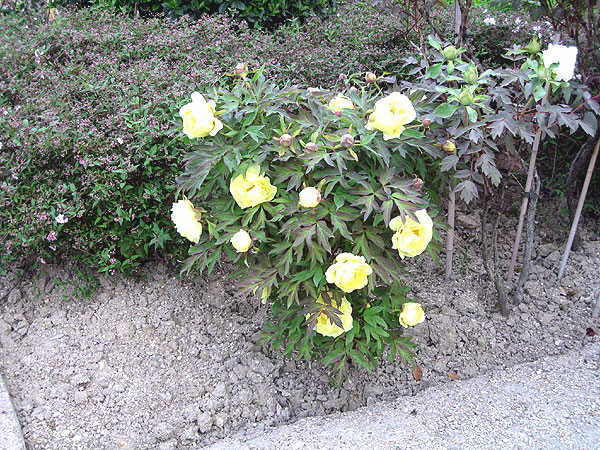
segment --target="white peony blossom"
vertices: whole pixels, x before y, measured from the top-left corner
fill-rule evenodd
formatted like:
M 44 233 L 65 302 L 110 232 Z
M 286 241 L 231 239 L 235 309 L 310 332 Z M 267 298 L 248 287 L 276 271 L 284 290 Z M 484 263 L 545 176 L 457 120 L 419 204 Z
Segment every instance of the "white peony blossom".
M 556 74 L 556 80 L 561 81 L 568 81 L 574 76 L 574 72 L 578 50 L 577 47 L 573 46 L 569 47 L 561 45 L 550 44 L 548 48 L 542 53 L 545 66 L 548 67 L 555 62 L 559 65 L 554 70 Z

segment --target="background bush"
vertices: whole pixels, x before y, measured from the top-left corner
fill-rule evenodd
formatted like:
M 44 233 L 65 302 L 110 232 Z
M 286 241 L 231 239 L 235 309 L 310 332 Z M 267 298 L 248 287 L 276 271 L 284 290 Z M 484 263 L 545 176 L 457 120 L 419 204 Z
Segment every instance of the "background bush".
M 264 65 L 266 76 L 279 82 L 333 88 L 341 75 L 367 71 L 390 72 L 403 79 L 405 58 L 414 52 L 408 41 L 415 36 L 398 15 L 383 12 L 363 0 L 344 3 L 329 20 L 310 16 L 302 26 L 291 22 L 271 33 L 252 28 L 228 14 L 202 16 L 197 20 L 167 21 L 157 18 L 144 20 L 91 9 L 60 11 L 56 20 L 44 25 L 18 13 L 0 17 L 0 184 L 0 264 L 21 256 L 40 261 L 77 260 L 98 271 L 129 270 L 146 258 L 159 254 L 179 258 L 180 238 L 176 237 L 169 217 L 180 156 L 187 148 L 177 137 L 178 109 L 193 90 L 207 92 L 210 85 L 221 83 L 224 73 L 231 72 L 237 62 L 247 62 L 252 70 Z M 435 13 L 436 24 L 448 40 L 452 37 L 452 11 L 447 6 Z M 489 27 L 474 19 L 473 32 L 485 32 Z M 69 220 L 63 225 L 54 220 L 61 213 Z
M 93 6 L 97 8 L 132 15 L 140 15 L 145 18 L 162 14 L 171 18 L 180 18 L 185 15 L 196 19 L 205 14 L 218 14 L 228 12 L 236 16 L 239 20 L 244 21 L 253 26 L 273 28 L 289 20 L 303 20 L 312 15 L 327 16 L 333 11 L 333 0 L 163 0 L 57 0 L 53 4 L 64 6 L 75 5 L 81 7 Z

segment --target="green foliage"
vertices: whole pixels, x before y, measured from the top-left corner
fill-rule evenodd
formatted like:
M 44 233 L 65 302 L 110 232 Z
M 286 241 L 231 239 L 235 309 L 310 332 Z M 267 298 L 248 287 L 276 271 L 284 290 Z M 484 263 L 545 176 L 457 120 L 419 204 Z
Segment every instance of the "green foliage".
M 498 187 L 502 175 L 496 164 L 496 156 L 500 153 L 511 158 L 518 157 L 520 148 L 532 144 L 536 133 L 542 132 L 551 137 L 556 137 L 560 126 L 574 134 L 579 128 L 589 135 L 594 134 L 600 106 L 585 87 L 572 80 L 568 83 L 539 77 L 548 73 L 538 60 L 541 54 L 531 55 L 521 47 L 515 46 L 506 56 L 511 62 L 511 67 L 489 69 L 479 74 L 472 63 L 468 64 L 460 59 L 446 60 L 443 55 L 442 44 L 430 36 L 429 42 L 433 49 L 429 64 L 409 58 L 408 63 L 415 66 L 411 74 L 421 80 L 413 85 L 413 89 L 421 90 L 426 99 L 423 103 L 424 118 L 432 121 L 428 131 L 441 144 L 449 141 L 453 146 L 442 146 L 447 155 L 440 161 L 440 170 L 450 173 L 452 189 L 468 204 L 479 195 L 479 186 L 489 183 Z M 549 102 L 545 103 L 547 85 L 549 90 Z
M 407 292 L 401 257 L 392 245 L 391 219 L 397 216 L 407 218 L 428 204 L 414 178 L 421 161 L 441 153 L 423 136 L 419 122 L 410 126 L 397 138 L 384 140 L 381 131 L 365 129 L 366 119 L 382 95 L 377 85 L 365 85 L 344 92 L 356 107 L 335 112 L 327 104 L 339 92 L 313 91 L 291 87 L 278 88 L 259 71 L 250 79 L 237 79 L 231 88 L 221 87 L 205 94 L 215 101 L 224 128 L 213 137 L 207 136 L 190 142 L 192 149 L 185 157 L 185 170 L 177 183 L 199 211 L 205 231 L 191 248 L 181 271 L 211 271 L 220 258 L 226 257 L 238 263 L 239 288 L 242 294 L 253 294 L 272 302 L 272 323 L 266 327 L 263 342 L 309 360 L 317 359 L 341 372 L 349 359 L 370 370 L 387 348 L 391 359 L 399 355 L 404 362 L 412 361 L 411 342 L 402 335 L 398 317 Z M 343 292 L 325 275 L 337 256 L 346 253 L 363 257 L 373 270 L 365 286 Z M 235 181 L 255 164 L 277 189 L 275 197 L 243 209 L 235 199 Z M 343 296 L 351 304 L 354 321 L 351 329 L 336 338 L 315 333 L 316 318 L 326 310 L 333 323 L 338 324 L 340 311 L 331 305 L 330 299 L 340 304 Z M 317 187 L 322 199 L 314 208 L 299 205 L 299 193 L 306 187 Z M 249 250 L 236 252 L 229 240 L 241 229 L 247 230 L 254 242 Z M 407 92 L 418 111 L 421 92 Z
M 303 20 L 312 15 L 326 16 L 332 12 L 334 3 L 330 0 L 319 0 L 315 1 L 299 0 L 164 0 L 93 0 L 89 1 L 83 0 L 79 2 L 80 6 L 87 6 L 90 2 L 95 8 L 113 10 L 126 14 L 140 14 L 145 17 L 162 13 L 171 18 L 179 18 L 186 15 L 194 18 L 198 18 L 205 14 L 216 14 L 229 13 L 253 26 L 272 28 L 280 25 L 290 20 Z M 59 0 L 59 4 L 71 3 L 71 0 Z

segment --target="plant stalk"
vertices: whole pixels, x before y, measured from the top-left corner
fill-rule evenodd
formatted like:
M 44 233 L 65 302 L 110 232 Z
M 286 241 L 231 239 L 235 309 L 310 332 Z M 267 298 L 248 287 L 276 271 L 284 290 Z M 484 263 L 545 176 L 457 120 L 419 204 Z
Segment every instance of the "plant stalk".
M 524 295 L 524 286 L 529 276 L 531 265 L 531 257 L 534 244 L 535 220 L 536 210 L 541 184 L 537 171 L 535 171 L 534 178 L 534 183 L 533 191 L 534 195 L 531 199 L 531 202 L 527 211 L 526 234 L 525 245 L 523 259 L 523 267 L 518 280 L 517 287 L 513 303 L 515 306 L 521 303 Z
M 598 139 L 595 146 L 589 163 L 588 168 L 575 214 L 562 260 L 558 275 L 559 280 L 563 277 L 566 267 L 567 262 L 576 232 L 588 189 L 600 147 L 600 139 Z
M 518 225 L 509 266 L 507 272 L 507 282 L 512 282 L 513 277 L 524 224 L 526 212 L 527 212 L 529 198 L 535 171 L 535 167 L 538 150 L 540 145 L 542 132 L 541 128 L 538 128 L 535 136 L 531 154 L 524 194 L 521 207 Z M 549 96 L 550 88 L 550 84 L 547 82 L 545 89 L 545 94 L 542 100 L 542 106 L 546 104 Z

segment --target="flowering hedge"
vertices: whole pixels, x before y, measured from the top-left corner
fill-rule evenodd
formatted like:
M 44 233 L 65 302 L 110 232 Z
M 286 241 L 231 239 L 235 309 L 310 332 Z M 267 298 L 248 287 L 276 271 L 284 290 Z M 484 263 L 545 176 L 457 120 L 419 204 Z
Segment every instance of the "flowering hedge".
M 180 233 L 193 243 L 183 267 L 184 273 L 194 268 L 210 271 L 223 256 L 239 263 L 239 287 L 242 293 L 253 294 L 272 305 L 272 323 L 266 327 L 263 340 L 291 354 L 296 347 L 305 358 L 317 357 L 341 370 L 348 357 L 370 369 L 387 346 L 392 359 L 398 353 L 404 362 L 412 361 L 412 342 L 402 335 L 404 327 L 419 324 L 425 316 L 419 304 L 408 301 L 402 259 L 423 254 L 433 237 L 433 211 L 427 212 L 428 201 L 421 191 L 424 184 L 414 171 L 423 155 L 439 155 L 439 149 L 422 139 L 423 124 L 418 119 L 419 94 L 395 91 L 386 96 L 372 84 L 374 74 L 369 74 L 359 90 L 355 87 L 342 92 L 327 92 L 317 89 L 279 88 L 265 80 L 261 70 L 251 75 L 242 63 L 236 69 L 232 87 L 191 95 L 191 101 L 180 108 L 184 132 L 192 150 L 185 156 L 185 172 L 177 182 L 187 197 L 173 205 L 172 219 Z

